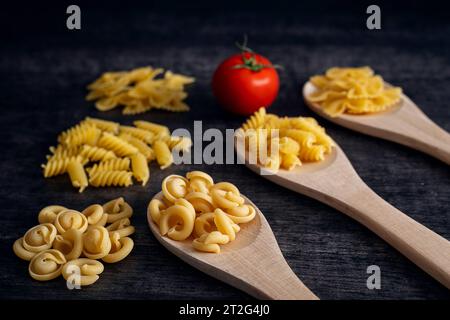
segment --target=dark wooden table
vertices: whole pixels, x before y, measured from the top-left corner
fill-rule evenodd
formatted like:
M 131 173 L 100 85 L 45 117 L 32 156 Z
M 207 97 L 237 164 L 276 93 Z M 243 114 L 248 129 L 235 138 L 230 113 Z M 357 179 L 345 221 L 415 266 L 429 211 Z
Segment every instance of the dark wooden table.
M 46 9 L 3 8 L 1 14 L 0 84 L 1 102 L 0 221 L 0 298 L 55 299 L 250 299 L 247 295 L 190 267 L 160 246 L 150 232 L 146 220 L 146 207 L 165 175 L 197 169 L 211 173 L 217 181 L 226 180 L 235 183 L 266 214 L 288 263 L 299 277 L 322 299 L 450 299 L 450 292 L 365 228 L 332 208 L 268 182 L 240 165 L 193 165 L 173 166 L 163 171 L 152 166 L 151 182 L 144 188 L 138 185 L 128 188 L 88 189 L 80 195 L 71 186 L 66 176 L 44 180 L 40 167 L 44 161 L 48 146 L 54 144 L 58 133 L 87 116 L 101 117 L 127 123 L 139 118 L 162 123 L 173 129 L 182 127 L 192 128 L 194 120 L 202 120 L 204 128 L 236 128 L 244 119 L 228 115 L 218 107 L 210 91 L 210 80 L 217 63 L 236 51 L 232 44 L 245 33 L 249 34 L 251 47 L 283 66 L 280 95 L 270 111 L 282 115 L 312 115 L 300 97 L 300 86 L 312 75 L 334 65 L 370 65 L 388 81 L 399 86 L 437 123 L 450 131 L 450 60 L 450 26 L 444 12 L 436 9 L 427 12 L 413 6 L 401 12 L 387 5 L 382 10 L 382 30 L 370 31 L 365 28 L 365 7 L 334 5 L 328 8 L 295 6 L 268 11 L 258 11 L 247 7 L 240 11 L 226 10 L 172 10 L 169 6 L 158 12 L 152 7 L 82 6 L 82 31 L 68 31 L 65 27 L 65 6 L 60 5 Z M 135 249 L 125 261 L 107 266 L 98 283 L 86 289 L 69 291 L 62 279 L 48 282 L 33 281 L 28 275 L 27 264 L 12 253 L 12 243 L 36 222 L 39 209 L 50 204 L 59 204 L 80 210 L 92 203 L 100 203 L 122 195 L 134 207 Z M 430 157 L 395 144 L 352 132 L 323 120 L 319 120 L 345 151 L 364 181 L 386 200 L 415 219 L 448 239 L 450 235 L 450 167 Z M 192 112 L 180 114 L 152 112 L 139 116 L 122 116 L 119 111 L 100 113 L 84 99 L 86 85 L 104 71 L 130 68 L 151 65 L 195 76 L 198 82 L 189 89 Z M 381 267 L 382 290 L 368 290 L 366 268 L 374 264 Z

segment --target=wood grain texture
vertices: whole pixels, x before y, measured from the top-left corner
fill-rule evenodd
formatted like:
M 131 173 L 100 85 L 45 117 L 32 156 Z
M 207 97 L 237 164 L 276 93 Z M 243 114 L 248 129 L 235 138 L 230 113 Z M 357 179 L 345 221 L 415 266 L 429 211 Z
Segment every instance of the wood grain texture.
M 222 59 L 236 52 L 233 43 L 245 33 L 249 35 L 251 47 L 286 68 L 280 74 L 280 94 L 270 111 L 282 115 L 316 116 L 303 102 L 300 89 L 309 77 L 335 65 L 352 66 L 370 65 L 389 82 L 402 86 L 406 93 L 433 121 L 446 130 L 450 130 L 450 113 L 448 108 L 450 29 L 447 20 L 433 14 L 408 11 L 409 5 L 397 12 L 387 9 L 384 28 L 373 33 L 365 28 L 365 8 L 356 7 L 353 11 L 343 7 L 339 13 L 329 11 L 322 3 L 319 8 L 295 7 L 285 11 L 258 12 L 184 10 L 185 15 L 169 10 L 158 12 L 151 8 L 136 9 L 132 6 L 113 11 L 106 8 L 85 8 L 81 32 L 69 32 L 65 29 L 64 8 L 52 10 L 0 10 L 0 36 L 5 44 L 0 51 L 1 130 L 0 221 L 0 294 L 1 298 L 58 299 L 250 299 L 248 295 L 193 268 L 169 252 L 153 237 L 146 220 L 146 204 L 160 190 L 163 177 L 169 174 L 183 174 L 191 170 L 207 171 L 218 181 L 231 181 L 264 212 L 285 258 L 295 274 L 321 299 L 450 299 L 449 291 L 369 230 L 331 207 L 265 180 L 241 165 L 194 165 L 174 166 L 163 171 L 152 165 L 150 181 L 146 187 L 135 185 L 129 188 L 87 189 L 82 195 L 73 190 L 67 176 L 44 180 L 40 169 L 49 145 L 55 143 L 57 134 L 87 116 L 100 117 L 129 124 L 138 118 L 168 124 L 172 130 L 183 126 L 192 130 L 194 120 L 203 119 L 203 128 L 238 128 L 244 119 L 224 113 L 215 102 L 210 91 L 210 80 L 215 67 Z M 15 257 L 11 249 L 14 241 L 37 222 L 37 214 L 42 207 L 53 203 L 80 209 L 96 202 L 103 202 L 122 195 L 134 207 L 135 247 L 131 255 L 118 264 L 108 265 L 96 285 L 80 290 L 67 291 L 63 279 L 40 284 L 28 276 L 26 263 Z M 320 122 L 345 151 L 358 174 L 378 195 L 409 216 L 446 238 L 450 239 L 450 167 L 427 155 L 391 142 L 360 134 L 319 118 Z M 159 66 L 197 77 L 197 82 L 189 90 L 188 103 L 193 107 L 190 113 L 174 114 L 157 111 L 140 116 L 125 117 L 118 111 L 98 113 L 92 104 L 84 101 L 86 85 L 104 71 L 126 69 L 145 65 Z M 366 288 L 367 267 L 374 264 L 380 266 L 382 278 L 381 290 L 370 290 Z
M 248 223 L 242 224 L 236 240 L 226 245 L 221 246 L 221 254 L 215 254 L 196 251 L 192 246 L 192 238 L 182 241 L 176 241 L 160 234 L 159 228 L 151 217 L 150 209 L 148 207 L 147 216 L 148 224 L 153 234 L 159 242 L 171 252 L 189 264 L 211 276 L 240 289 L 257 298 L 262 299 L 289 300 L 318 300 L 317 296 L 311 292 L 293 272 L 282 255 L 274 235 L 268 223 L 263 214 L 249 199 L 243 196 L 247 204 L 253 206 L 257 212 L 254 219 Z M 163 195 L 161 191 L 153 199 L 163 200 Z

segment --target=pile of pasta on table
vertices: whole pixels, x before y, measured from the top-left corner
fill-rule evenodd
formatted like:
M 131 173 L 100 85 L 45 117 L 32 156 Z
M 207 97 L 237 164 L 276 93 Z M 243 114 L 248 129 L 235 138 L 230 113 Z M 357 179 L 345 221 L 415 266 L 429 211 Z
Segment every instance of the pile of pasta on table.
M 162 170 L 168 167 L 173 163 L 173 152 L 189 152 L 192 144 L 190 138 L 171 135 L 169 128 L 163 125 L 141 120 L 134 121 L 134 126 L 122 125 L 116 122 L 88 117 L 75 126 L 61 133 L 58 137 L 58 145 L 50 148 L 51 154 L 47 156 L 47 163 L 42 165 L 44 177 L 47 178 L 68 173 L 73 186 L 81 192 L 89 185 L 94 187 L 117 186 L 129 186 L 133 184 L 133 178 L 144 186 L 149 181 L 150 175 L 149 163 L 155 159 Z

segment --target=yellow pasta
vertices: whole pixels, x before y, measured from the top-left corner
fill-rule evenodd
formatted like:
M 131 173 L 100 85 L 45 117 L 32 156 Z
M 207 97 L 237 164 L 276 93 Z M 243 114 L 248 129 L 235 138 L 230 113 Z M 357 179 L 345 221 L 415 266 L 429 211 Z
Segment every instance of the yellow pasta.
M 142 67 L 130 71 L 112 72 L 106 72 L 87 87 L 90 91 L 86 98 L 88 101 L 97 100 L 96 105 L 97 109 L 104 111 L 110 110 L 120 105 L 124 105 L 123 114 L 136 114 L 145 112 L 154 108 L 167 110 L 176 112 L 189 110 L 189 108 L 184 102 L 187 96 L 185 90 L 185 86 L 194 82 L 194 78 L 188 77 L 168 71 L 161 77 L 158 77 L 165 72 L 163 69 L 154 69 L 151 67 Z
M 259 164 L 270 171 L 275 172 L 281 168 L 287 170 L 292 170 L 297 167 L 302 165 L 302 162 L 314 162 L 324 160 L 326 155 L 331 153 L 334 143 L 332 139 L 326 133 L 323 127 L 320 126 L 315 119 L 307 117 L 279 117 L 273 114 L 267 114 L 264 108 L 261 108 L 243 124 L 241 133 L 243 133 L 245 138 L 245 146 L 248 153 L 248 161 L 254 164 Z
M 110 252 L 111 246 L 111 242 L 109 236 L 108 230 L 101 226 L 94 226 L 90 227 L 84 235 L 83 233 L 83 253 L 87 258 L 92 259 L 100 259 L 106 256 Z
M 68 210 L 65 207 L 57 205 L 52 205 L 50 206 L 45 207 L 39 212 L 38 216 L 38 220 L 40 224 L 49 223 L 54 223 L 58 214 L 62 211 Z
M 142 182 L 142 185 L 146 185 L 150 177 L 150 171 L 145 156 L 140 153 L 136 153 L 132 155 L 131 156 L 131 164 L 133 175 L 136 179 L 137 181 Z
M 94 125 L 98 128 L 104 131 L 111 132 L 109 133 L 117 134 L 119 131 L 119 123 L 102 119 L 87 117 L 86 117 L 84 121 L 85 123 L 89 123 Z
M 157 137 L 160 139 L 170 136 L 170 132 L 169 128 L 163 125 L 157 124 L 152 122 L 140 120 L 138 120 L 133 122 L 134 125 L 138 128 L 150 131 L 151 132 Z
M 84 258 L 79 259 L 71 260 L 64 265 L 61 272 L 63 277 L 66 281 L 74 281 L 73 285 L 87 286 L 93 284 L 99 279 L 99 275 L 104 271 L 104 267 L 102 263 L 96 260 Z M 73 278 L 72 275 L 77 275 Z
M 125 259 L 131 252 L 134 246 L 133 240 L 129 237 L 135 232 L 135 228 L 131 224 L 130 218 L 133 212 L 131 206 L 122 197 L 112 200 L 102 205 L 94 204 L 87 207 L 81 212 L 58 205 L 45 206 L 38 214 L 38 219 L 41 224 L 29 229 L 23 236 L 15 241 L 12 247 L 13 251 L 19 258 L 29 262 L 29 273 L 32 278 L 41 281 L 47 281 L 56 278 L 62 274 L 68 285 L 77 285 L 84 286 L 92 284 L 97 281 L 104 268 L 103 264 L 95 259 L 100 259 L 108 263 L 114 263 Z M 195 213 L 194 208 L 187 200 L 179 199 L 174 203 L 183 208 L 195 219 Z M 169 224 L 173 223 L 172 219 Z
M 50 249 L 41 252 L 34 256 L 30 262 L 29 267 L 29 272 L 32 278 L 39 281 L 46 281 L 51 280 L 61 275 L 61 273 L 63 266 L 66 262 L 64 255 L 59 251 L 54 249 Z
M 128 158 L 114 158 L 116 159 L 111 159 L 107 161 L 101 162 L 97 164 L 96 164 L 92 167 L 86 169 L 90 176 L 91 177 L 97 173 L 99 171 L 117 171 L 115 170 L 124 171 L 128 171 L 130 167 L 130 159 Z
M 72 184 L 75 188 L 79 188 L 80 193 L 84 191 L 84 190 L 88 185 L 88 180 L 82 163 L 77 159 L 76 160 L 72 160 L 68 163 L 67 167 L 67 171 L 69 174 Z
M 124 133 L 128 134 L 149 144 L 153 142 L 155 135 L 153 132 L 139 128 L 136 127 L 128 126 L 121 125 L 119 131 L 120 129 L 120 133 Z
M 164 169 L 170 166 L 173 162 L 173 157 L 172 153 L 166 143 L 162 141 L 158 140 L 154 142 L 153 147 L 155 154 L 156 159 L 161 169 Z
M 316 91 L 311 94 L 308 99 L 323 108 L 324 112 L 334 117 L 344 113 L 357 114 L 365 114 L 383 111 L 391 107 L 400 101 L 402 90 L 398 87 L 390 87 L 385 84 L 381 76 L 375 75 L 372 69 L 368 67 L 352 68 L 341 68 L 335 67 L 327 70 L 325 75 L 317 75 L 310 78 L 311 83 L 315 86 Z
M 83 144 L 94 145 L 96 144 L 101 134 L 101 130 L 94 125 L 90 123 L 81 123 L 64 132 L 58 137 L 58 141 L 64 145 L 71 147 L 78 146 Z
M 107 120 L 87 117 L 77 125 L 59 135 L 58 139 L 60 143 L 55 147 L 50 147 L 51 154 L 47 155 L 47 163 L 42 165 L 44 178 L 48 178 L 68 172 L 73 185 L 81 192 L 90 184 L 96 187 L 119 186 L 131 186 L 134 180 L 145 186 L 150 178 L 150 164 L 153 160 L 157 161 L 162 170 L 173 164 L 174 158 L 172 152 L 181 153 L 188 152 L 192 146 L 191 138 L 180 136 L 171 136 L 168 127 L 147 121 L 135 121 L 135 126 L 120 125 L 119 123 Z M 99 80 L 94 86 L 100 88 L 103 80 Z M 73 162 L 79 162 L 70 165 L 71 169 L 69 173 L 69 164 Z M 109 74 L 106 78 L 115 77 Z M 135 74 L 141 74 L 142 70 Z M 87 171 L 89 179 L 86 175 Z
M 59 235 L 57 235 L 53 243 L 53 249 L 59 250 L 65 257 L 67 261 L 79 258 L 82 253 L 83 247 L 83 243 L 82 236 L 83 232 L 77 229 L 72 228 Z
M 51 159 L 44 165 L 42 165 L 44 176 L 45 177 L 52 177 L 54 176 L 63 174 L 67 172 L 68 166 L 70 162 L 77 161 L 81 163 L 85 163 L 86 162 L 82 157 L 78 156 L 71 156 L 73 157 L 63 158 L 56 158 Z
M 132 239 L 128 237 L 123 237 L 117 232 L 113 232 L 110 237 L 111 244 L 111 248 L 110 253 L 103 257 L 102 260 L 107 263 L 115 263 L 120 261 L 127 257 L 131 252 L 134 246 L 134 243 Z
M 59 234 L 63 234 L 70 229 L 76 229 L 82 233 L 86 231 L 88 227 L 88 221 L 85 215 L 75 210 L 66 210 L 59 213 L 56 218 L 54 224 Z
M 124 140 L 112 134 L 104 131 L 101 137 L 98 142 L 98 146 L 106 149 L 111 150 L 117 155 L 121 157 L 130 155 L 138 152 L 137 148 L 136 148 Z
M 137 148 L 139 152 L 143 154 L 147 160 L 148 161 L 152 161 L 155 157 L 153 149 L 147 144 L 141 140 L 130 135 L 126 133 L 120 133 L 119 137 L 132 145 Z
M 113 151 L 98 147 L 95 146 L 83 145 L 79 153 L 81 157 L 88 159 L 91 161 L 105 161 L 116 158 L 116 156 Z
M 92 186 L 97 187 L 114 186 L 118 186 L 127 187 L 133 184 L 132 179 L 132 173 L 127 171 L 114 170 L 112 171 L 98 171 L 90 177 L 89 182 Z
M 246 204 L 237 187 L 228 182 L 215 183 L 210 175 L 200 171 L 187 172 L 186 177 L 175 175 L 170 175 L 163 180 L 162 187 L 163 197 L 152 199 L 148 206 L 148 216 L 159 228 L 160 233 L 176 241 L 191 239 L 193 248 L 199 251 L 214 253 L 220 253 L 222 245 L 235 240 L 240 228 L 238 224 L 251 222 L 256 217 L 256 210 L 253 206 Z

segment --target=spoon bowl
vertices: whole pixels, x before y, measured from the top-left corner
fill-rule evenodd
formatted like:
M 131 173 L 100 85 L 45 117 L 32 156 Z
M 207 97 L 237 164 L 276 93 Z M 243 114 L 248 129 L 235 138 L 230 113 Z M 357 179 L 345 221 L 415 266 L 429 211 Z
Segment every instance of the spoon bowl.
M 216 254 L 197 251 L 192 246 L 192 237 L 182 241 L 176 241 L 160 234 L 159 228 L 152 220 L 149 208 L 146 213 L 151 232 L 162 245 L 174 254 L 192 266 L 212 276 L 244 291 L 257 298 L 266 299 L 290 299 L 313 300 L 318 299 L 301 281 L 290 268 L 283 256 L 272 231 L 262 212 L 244 195 L 245 203 L 253 206 L 257 213 L 254 219 L 248 223 L 240 225 L 241 229 L 237 235 L 237 239 L 221 247 L 221 253 Z M 161 191 L 153 198 L 162 199 L 163 195 Z
M 428 118 L 411 99 L 404 94 L 401 95 L 400 102 L 385 111 L 375 113 L 360 115 L 342 114 L 336 117 L 332 117 L 324 112 L 320 105 L 309 100 L 308 97 L 318 89 L 309 81 L 304 84 L 302 92 L 306 104 L 311 110 L 330 121 L 350 129 L 369 135 L 392 141 L 426 153 L 450 165 L 450 134 L 441 128 Z

